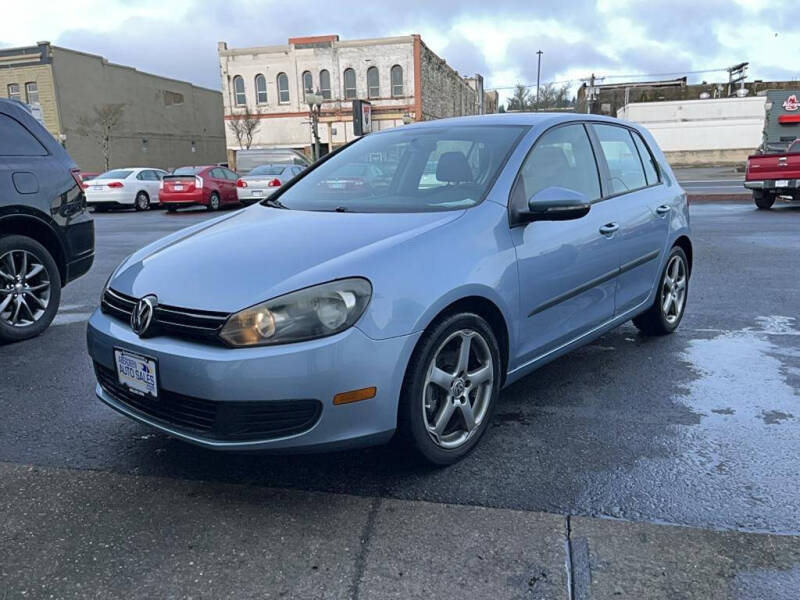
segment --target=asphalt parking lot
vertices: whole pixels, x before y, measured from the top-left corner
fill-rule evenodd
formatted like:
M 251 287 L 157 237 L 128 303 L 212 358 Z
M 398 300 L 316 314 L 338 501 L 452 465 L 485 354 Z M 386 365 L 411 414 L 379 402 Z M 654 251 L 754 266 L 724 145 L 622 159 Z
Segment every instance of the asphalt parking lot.
M 98 304 L 102 285 L 118 261 L 148 242 L 209 216 L 205 211 L 171 214 L 159 211 L 97 215 L 97 258 L 91 273 L 64 289 L 61 310 L 52 327 L 38 339 L 0 348 L 0 539 L 0 597 L 110 597 L 497 598 L 794 598 L 800 586 L 800 364 L 800 206 L 782 206 L 765 213 L 745 203 L 706 203 L 691 206 L 696 256 L 687 313 L 679 331 L 668 338 L 647 339 L 628 324 L 504 390 L 491 431 L 470 457 L 447 470 L 424 470 L 389 447 L 325 455 L 277 456 L 214 453 L 182 443 L 119 416 L 94 398 L 94 377 L 85 350 L 85 321 Z

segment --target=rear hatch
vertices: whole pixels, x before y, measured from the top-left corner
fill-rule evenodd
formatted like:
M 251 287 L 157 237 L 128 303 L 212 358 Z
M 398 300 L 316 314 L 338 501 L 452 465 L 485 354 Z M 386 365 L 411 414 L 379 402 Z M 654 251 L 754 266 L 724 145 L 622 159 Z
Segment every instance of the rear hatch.
M 777 180 L 783 180 L 800 179 L 800 154 L 785 154 L 755 155 L 748 158 L 746 177 L 746 181 Z
M 200 177 L 192 175 L 167 175 L 163 177 L 162 183 L 162 187 L 165 192 L 174 193 L 190 193 L 202 188 L 202 180 Z

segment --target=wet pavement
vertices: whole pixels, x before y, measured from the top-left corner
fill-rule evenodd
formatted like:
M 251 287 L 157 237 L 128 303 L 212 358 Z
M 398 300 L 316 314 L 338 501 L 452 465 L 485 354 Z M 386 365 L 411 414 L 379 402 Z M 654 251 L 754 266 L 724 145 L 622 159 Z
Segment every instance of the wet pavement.
M 203 482 L 340 493 L 366 498 L 409 500 L 547 513 L 565 518 L 602 517 L 644 523 L 666 523 L 707 529 L 800 534 L 800 271 L 800 206 L 758 212 L 746 204 L 704 204 L 691 207 L 696 257 L 687 314 L 677 334 L 664 338 L 644 338 L 629 323 L 587 346 L 542 368 L 503 392 L 493 426 L 475 452 L 463 462 L 444 470 L 423 470 L 389 447 L 325 455 L 273 456 L 216 453 L 186 445 L 119 416 L 93 398 L 94 380 L 85 350 L 85 320 L 99 301 L 100 288 L 115 265 L 134 249 L 175 229 L 208 217 L 204 212 L 170 215 L 160 212 L 101 215 L 96 218 L 98 259 L 90 274 L 66 288 L 57 322 L 40 338 L 0 349 L 3 366 L 0 399 L 0 462 L 60 469 L 95 470 L 114 475 L 142 475 Z M 755 585 L 766 567 L 757 564 L 744 585 Z M 800 573 L 789 564 L 781 576 L 796 583 Z

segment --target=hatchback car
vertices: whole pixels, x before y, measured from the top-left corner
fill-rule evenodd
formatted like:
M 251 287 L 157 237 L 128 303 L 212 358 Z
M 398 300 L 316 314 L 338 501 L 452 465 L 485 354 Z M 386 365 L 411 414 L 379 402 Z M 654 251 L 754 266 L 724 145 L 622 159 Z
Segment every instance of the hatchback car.
M 121 168 L 105 172 L 88 181 L 83 182 L 86 190 L 87 204 L 97 212 L 103 212 L 113 208 L 133 208 L 137 211 L 149 210 L 153 204 L 158 204 L 161 180 L 167 172 L 159 169 L 149 168 Z
M 86 209 L 85 196 L 78 168 L 67 153 L 48 131 L 18 102 L 0 99 L 0 343 L 18 341 L 38 335 L 48 327 L 58 311 L 62 287 L 87 272 L 94 262 L 94 224 Z
M 197 205 L 205 206 L 209 211 L 215 211 L 224 205 L 239 204 L 236 185 L 238 178 L 236 173 L 224 167 L 216 166 L 194 166 L 175 169 L 172 173 L 163 177 L 159 194 L 159 201 L 172 213 L 179 208 Z
M 316 450 L 386 442 L 395 434 L 429 462 L 448 465 L 467 453 L 486 431 L 502 387 L 630 319 L 647 335 L 674 332 L 685 312 L 692 257 L 686 196 L 649 132 L 637 126 L 604 117 L 537 113 L 483 116 L 427 122 L 367 135 L 324 158 L 264 202 L 171 235 L 131 255 L 112 274 L 88 328 L 88 347 L 98 376 L 97 396 L 119 412 L 184 440 L 212 448 L 230 450 Z M 362 186 L 354 194 L 330 184 L 348 177 L 353 165 L 376 162 L 388 184 Z M 432 178 L 424 173 L 435 162 Z
M 251 203 L 262 200 L 277 191 L 285 183 L 302 172 L 305 168 L 299 165 L 279 164 L 272 165 L 262 165 L 255 168 L 246 175 L 240 177 L 237 181 L 237 195 L 240 202 L 245 203 Z

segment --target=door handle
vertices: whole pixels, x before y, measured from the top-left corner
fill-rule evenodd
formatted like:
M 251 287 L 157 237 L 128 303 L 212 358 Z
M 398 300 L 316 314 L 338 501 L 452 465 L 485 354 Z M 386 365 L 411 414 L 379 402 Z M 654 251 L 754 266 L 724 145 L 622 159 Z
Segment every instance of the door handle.
M 619 228 L 619 224 L 611 222 L 613 223 L 608 223 L 604 225 L 599 228 L 599 232 L 604 235 L 609 235 L 615 233 Z
M 667 213 L 671 210 L 671 207 L 667 205 L 659 205 L 655 210 L 657 214 L 662 215 L 666 214 Z

